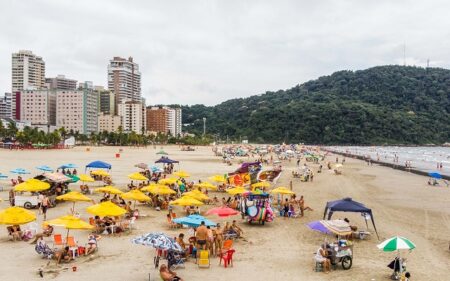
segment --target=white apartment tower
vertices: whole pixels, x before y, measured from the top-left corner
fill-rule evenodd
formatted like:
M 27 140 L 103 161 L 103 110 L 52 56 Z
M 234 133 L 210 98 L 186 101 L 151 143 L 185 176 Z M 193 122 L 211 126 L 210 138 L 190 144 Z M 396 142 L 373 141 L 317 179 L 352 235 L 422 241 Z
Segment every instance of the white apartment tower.
M 182 132 L 182 112 L 181 108 L 167 108 L 168 112 L 167 117 L 167 125 L 168 133 L 175 137 L 178 137 Z
M 139 65 L 134 62 L 132 56 L 127 59 L 119 57 L 115 57 L 109 62 L 108 69 L 108 89 L 114 92 L 116 96 L 115 101 L 116 107 L 123 101 L 134 101 L 141 102 L 141 74 L 139 70 Z
M 118 114 L 122 119 L 122 125 L 123 131 L 128 132 L 134 131 L 139 134 L 146 131 L 146 109 L 145 104 L 140 101 L 122 100 L 118 105 Z
M 21 117 L 16 112 L 17 107 L 16 104 L 16 93 L 23 90 L 39 90 L 45 88 L 45 63 L 41 57 L 37 56 L 30 51 L 26 50 L 21 50 L 18 52 L 12 54 L 12 112 L 13 118 L 19 119 Z

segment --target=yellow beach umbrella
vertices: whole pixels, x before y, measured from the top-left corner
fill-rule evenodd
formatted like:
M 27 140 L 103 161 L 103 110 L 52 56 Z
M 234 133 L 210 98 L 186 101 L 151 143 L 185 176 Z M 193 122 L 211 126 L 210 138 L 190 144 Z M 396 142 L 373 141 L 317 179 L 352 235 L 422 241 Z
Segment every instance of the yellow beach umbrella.
M 23 191 L 32 192 L 37 192 L 46 190 L 50 188 L 50 184 L 46 182 L 41 181 L 36 179 L 30 179 L 26 181 L 17 185 L 14 187 L 14 191 L 20 191 L 25 192 Z
M 215 175 L 209 178 L 212 181 L 221 183 L 226 182 L 226 180 L 224 176 L 222 175 Z
M 120 197 L 127 200 L 131 200 L 143 202 L 143 201 L 147 202 L 151 200 L 152 199 L 140 191 L 138 190 L 131 190 L 131 191 L 121 194 Z
M 243 194 L 244 193 L 248 191 L 242 187 L 236 187 L 228 189 L 225 191 L 231 195 Z
M 211 199 L 208 196 L 197 190 L 193 190 L 185 193 L 183 193 L 183 196 L 188 196 L 201 201 L 207 200 Z
M 85 182 L 94 182 L 95 180 L 90 176 L 86 174 L 81 174 L 77 177 L 79 177 L 80 181 Z
M 21 207 L 10 207 L 1 211 L 0 212 L 0 224 L 11 225 L 20 225 L 28 223 L 36 220 L 36 215 L 32 212 Z
M 258 182 L 256 183 L 251 185 L 253 189 L 254 188 L 258 188 L 256 187 L 265 188 L 269 187 L 272 185 L 268 182 Z
M 185 171 L 181 170 L 179 171 L 174 173 L 174 175 L 179 176 L 177 177 L 183 178 L 190 177 L 190 174 Z
M 160 179 L 158 183 L 168 185 L 176 183 L 179 180 L 176 178 L 166 178 L 164 179 Z
M 204 203 L 198 200 L 188 196 L 182 196 L 182 197 L 176 200 L 170 202 L 169 204 L 173 205 L 182 206 L 197 206 L 204 205 Z
M 203 183 L 195 184 L 194 183 L 194 187 L 198 187 L 206 189 L 215 190 L 217 190 L 217 187 L 214 185 L 208 182 L 201 182 Z
M 103 176 L 109 176 L 111 175 L 107 172 L 103 170 L 96 170 L 91 172 L 92 175 Z
M 120 216 L 128 212 L 124 209 L 120 207 L 109 201 L 106 201 L 101 203 L 85 208 L 88 213 L 102 217 L 107 216 Z
M 176 191 L 175 191 L 170 188 L 166 186 L 162 187 L 155 188 L 153 191 L 151 191 L 152 194 L 165 195 L 176 194 Z
M 77 217 L 76 217 L 72 215 L 67 215 L 52 220 L 44 221 L 44 225 L 48 225 L 64 227 L 66 230 L 67 228 L 66 240 L 67 242 L 69 236 L 69 232 L 71 229 L 84 230 L 89 230 L 94 228 L 94 226 L 93 226 Z
M 79 192 L 75 191 L 71 191 L 71 192 L 56 197 L 56 200 L 73 201 L 73 202 L 80 201 L 92 201 L 92 199 L 86 196 Z
M 46 225 L 59 226 L 63 227 L 67 229 L 91 229 L 94 227 L 93 226 L 79 218 L 72 215 L 67 215 L 52 220 L 44 221 L 45 226 Z
M 273 190 L 269 192 L 275 194 L 290 195 L 295 194 L 294 192 L 290 190 L 285 187 L 279 187 L 274 189 Z
M 93 191 L 101 193 L 118 194 L 122 194 L 123 192 L 117 188 L 112 186 L 104 186 L 106 187 L 97 188 Z
M 140 173 L 138 172 L 134 172 L 136 173 L 129 174 L 128 177 L 129 179 L 141 181 L 146 181 L 149 179 Z
M 84 195 L 79 192 L 75 191 L 71 191 L 71 192 L 56 197 L 56 200 L 70 201 L 73 202 L 72 211 L 72 215 L 75 211 L 75 203 L 78 201 L 84 201 L 88 202 L 93 200 L 92 199 Z
M 152 192 L 154 190 L 158 188 L 166 188 L 168 187 L 162 184 L 158 184 L 152 183 L 151 184 L 144 187 L 140 189 L 143 192 Z

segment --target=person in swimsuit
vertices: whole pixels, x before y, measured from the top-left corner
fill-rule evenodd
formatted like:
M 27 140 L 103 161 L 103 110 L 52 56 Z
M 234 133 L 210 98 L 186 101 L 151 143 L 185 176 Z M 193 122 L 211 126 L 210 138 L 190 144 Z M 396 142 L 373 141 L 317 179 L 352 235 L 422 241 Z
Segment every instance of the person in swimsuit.
M 213 256 L 214 252 L 214 246 L 215 246 L 213 230 L 209 227 L 211 226 L 207 226 L 207 248 Z
M 215 249 L 216 255 L 222 252 L 223 238 L 223 231 L 221 228 L 220 224 L 218 223 L 214 232 L 213 231 L 215 238 L 214 236 L 215 245 Z
M 160 277 L 161 277 L 163 281 L 183 281 L 183 279 L 177 276 L 176 273 L 177 272 L 172 271 L 164 264 L 163 263 L 160 267 Z
M 208 238 L 208 231 L 205 225 L 205 223 L 206 222 L 202 221 L 200 226 L 197 228 L 196 232 L 196 236 L 197 248 L 205 250 L 206 248 L 206 242 Z

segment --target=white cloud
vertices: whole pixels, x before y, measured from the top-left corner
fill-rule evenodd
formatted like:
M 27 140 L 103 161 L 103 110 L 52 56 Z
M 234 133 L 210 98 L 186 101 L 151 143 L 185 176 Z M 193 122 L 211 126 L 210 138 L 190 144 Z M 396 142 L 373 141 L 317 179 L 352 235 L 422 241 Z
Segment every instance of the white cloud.
M 407 64 L 424 65 L 429 57 L 431 66 L 449 67 L 450 31 L 447 27 L 450 20 L 447 16 L 450 4 L 445 1 L 275 1 L 225 1 L 160 1 L 84 0 L 71 1 L 55 0 L 40 1 L 26 0 L 21 1 L 6 0 L 0 2 L 0 91 L 10 91 L 11 85 L 10 77 L 11 52 L 28 48 L 46 60 L 47 76 L 62 74 L 81 81 L 90 80 L 99 85 L 106 85 L 106 68 L 109 59 L 114 56 L 133 57 L 140 66 L 142 74 L 142 90 L 149 103 L 215 104 L 230 98 L 259 94 L 269 90 L 285 89 L 308 80 L 343 69 L 360 69 L 382 64 L 403 64 L 403 44 L 406 44 Z

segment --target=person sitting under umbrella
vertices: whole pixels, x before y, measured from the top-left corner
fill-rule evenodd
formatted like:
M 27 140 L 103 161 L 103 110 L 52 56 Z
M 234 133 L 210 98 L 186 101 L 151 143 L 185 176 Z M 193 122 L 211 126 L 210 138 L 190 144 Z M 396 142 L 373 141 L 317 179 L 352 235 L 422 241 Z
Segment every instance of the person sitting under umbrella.
M 165 281 L 183 281 L 183 279 L 177 276 L 176 273 L 177 272 L 172 271 L 164 264 L 163 263 L 160 267 L 160 277 Z

